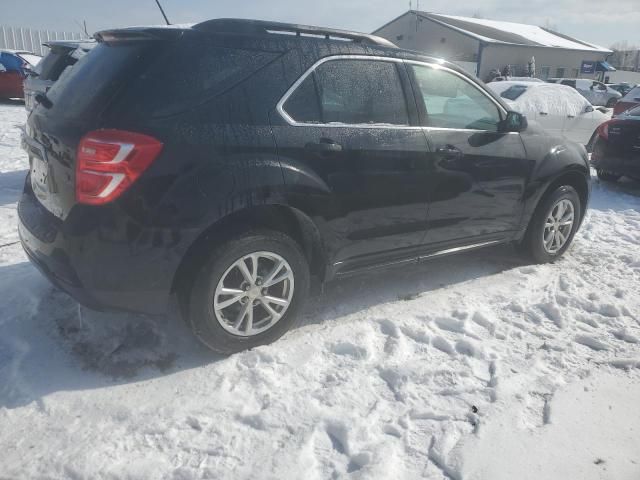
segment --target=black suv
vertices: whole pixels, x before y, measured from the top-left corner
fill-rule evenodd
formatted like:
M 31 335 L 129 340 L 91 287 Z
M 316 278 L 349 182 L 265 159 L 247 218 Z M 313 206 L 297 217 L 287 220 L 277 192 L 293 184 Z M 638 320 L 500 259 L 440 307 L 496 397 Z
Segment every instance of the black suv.
M 583 218 L 589 197 L 590 176 L 585 148 L 541 132 L 508 107 L 479 81 L 450 63 L 396 48 L 384 39 L 357 33 L 267 22 L 218 19 L 183 28 L 143 28 L 106 31 L 97 34 L 98 44 L 43 96 L 30 115 L 23 141 L 30 158 L 30 170 L 19 206 L 20 236 L 29 258 L 54 283 L 87 306 L 151 313 L 164 312 L 171 294 L 176 294 L 197 337 L 212 349 L 226 354 L 275 340 L 297 322 L 313 276 L 321 281 L 379 267 L 415 263 L 429 258 L 495 244 L 516 242 L 538 262 L 550 261 L 564 254 Z

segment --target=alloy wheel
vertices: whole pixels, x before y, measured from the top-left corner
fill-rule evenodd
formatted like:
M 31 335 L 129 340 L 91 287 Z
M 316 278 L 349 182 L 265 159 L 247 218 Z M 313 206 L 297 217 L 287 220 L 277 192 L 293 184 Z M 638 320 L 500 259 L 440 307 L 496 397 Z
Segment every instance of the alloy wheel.
M 556 254 L 565 246 L 570 236 L 575 219 L 575 212 L 573 203 L 568 199 L 565 198 L 558 201 L 551 209 L 544 225 L 543 236 L 543 245 L 546 252 L 550 254 Z
M 213 308 L 216 319 L 226 331 L 239 336 L 253 336 L 265 331 L 279 321 L 290 306 L 294 291 L 294 275 L 289 263 L 280 255 L 266 251 L 259 251 L 244 256 L 233 263 L 222 275 L 216 287 L 213 300 Z

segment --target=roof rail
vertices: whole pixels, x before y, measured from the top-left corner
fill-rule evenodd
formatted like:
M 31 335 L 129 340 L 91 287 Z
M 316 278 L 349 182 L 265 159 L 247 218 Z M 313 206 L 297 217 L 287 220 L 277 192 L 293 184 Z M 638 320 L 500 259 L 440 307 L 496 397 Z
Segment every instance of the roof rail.
M 397 48 L 395 44 L 383 38 L 373 35 L 349 31 L 311 26 L 267 21 L 224 18 L 210 20 L 194 25 L 193 29 L 212 32 L 227 33 L 261 35 L 273 33 L 288 34 L 299 36 L 312 36 L 323 37 L 327 39 L 346 39 L 355 42 Z

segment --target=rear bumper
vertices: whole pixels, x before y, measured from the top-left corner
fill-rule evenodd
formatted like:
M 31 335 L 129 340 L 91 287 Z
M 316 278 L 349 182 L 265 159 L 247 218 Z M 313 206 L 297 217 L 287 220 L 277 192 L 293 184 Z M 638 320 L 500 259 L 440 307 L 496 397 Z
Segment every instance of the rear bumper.
M 638 179 L 640 179 L 640 151 L 636 152 L 621 152 L 617 151 L 613 152 L 609 149 L 604 149 L 596 154 L 592 155 L 591 163 L 594 168 L 615 174 L 627 176 Z
M 131 241 L 138 241 L 142 238 L 152 238 L 149 231 L 140 230 L 133 240 L 119 222 L 130 223 L 130 219 L 115 221 L 112 211 L 107 214 L 108 222 L 102 221 L 94 210 L 90 215 L 71 215 L 63 222 L 48 211 L 38 202 L 27 179 L 23 195 L 18 206 L 19 220 L 18 231 L 23 248 L 30 260 L 53 285 L 68 293 L 80 303 L 95 310 L 109 310 L 156 314 L 165 312 L 170 298 L 172 280 L 180 261 L 180 248 L 168 249 L 166 245 L 149 243 L 133 245 Z

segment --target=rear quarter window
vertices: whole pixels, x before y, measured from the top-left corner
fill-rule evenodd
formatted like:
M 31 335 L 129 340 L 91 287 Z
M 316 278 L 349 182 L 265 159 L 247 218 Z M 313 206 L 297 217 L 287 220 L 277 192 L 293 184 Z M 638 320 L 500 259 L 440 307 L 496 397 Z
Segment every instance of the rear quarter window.
M 281 52 L 269 52 L 258 50 L 220 47 L 207 37 L 198 37 L 194 36 L 174 43 L 153 59 L 149 67 L 132 79 L 122 96 L 118 101 L 118 108 L 126 109 L 127 113 L 135 117 L 144 116 L 160 117 L 179 113 L 207 102 L 235 86 L 280 56 Z

